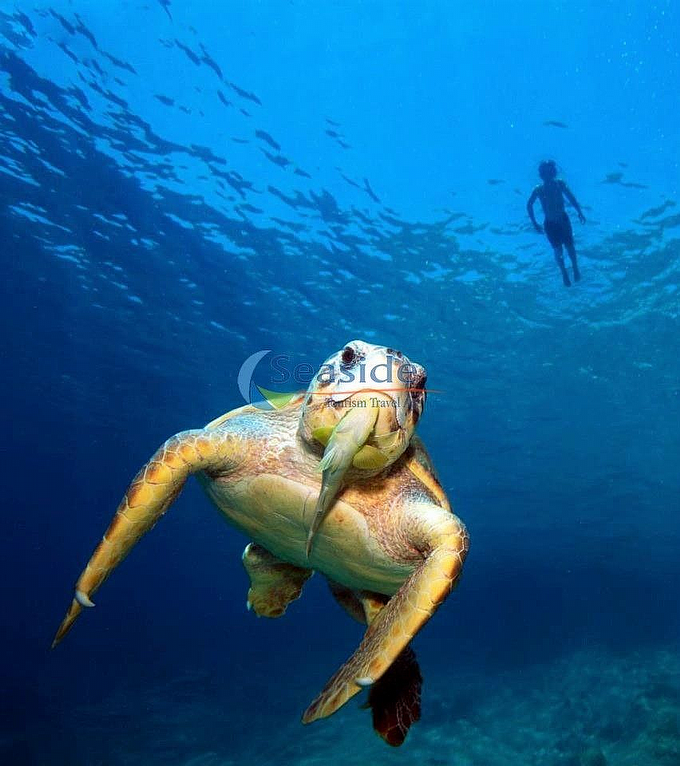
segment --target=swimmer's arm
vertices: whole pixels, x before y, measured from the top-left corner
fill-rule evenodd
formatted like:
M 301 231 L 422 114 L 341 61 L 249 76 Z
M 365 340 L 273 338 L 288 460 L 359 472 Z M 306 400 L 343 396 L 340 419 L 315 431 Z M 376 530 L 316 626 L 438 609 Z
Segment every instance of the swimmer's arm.
M 538 196 L 538 190 L 539 189 L 535 188 L 532 193 L 527 203 L 527 211 L 530 219 L 533 225 L 538 232 L 542 232 L 542 227 L 537 223 L 534 212 L 534 204 Z
M 560 181 L 560 187 L 564 195 L 577 212 L 579 219 L 581 223 L 585 223 L 585 217 L 580 206 L 580 205 L 574 195 L 564 181 Z

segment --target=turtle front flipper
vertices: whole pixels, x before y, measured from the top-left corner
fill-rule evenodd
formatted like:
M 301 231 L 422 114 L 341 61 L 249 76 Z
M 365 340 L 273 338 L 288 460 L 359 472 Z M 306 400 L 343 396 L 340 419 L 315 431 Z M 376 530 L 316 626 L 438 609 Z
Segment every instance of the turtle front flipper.
M 318 466 L 322 473 L 322 485 L 310 527 L 306 545 L 307 557 L 310 553 L 314 537 L 326 513 L 331 506 L 341 486 L 344 477 L 355 457 L 364 445 L 375 425 L 379 412 L 376 407 L 370 407 L 368 400 L 363 400 L 363 406 L 358 406 L 348 411 L 330 433 L 323 456 Z
M 414 651 L 408 645 L 398 656 L 381 678 L 370 689 L 368 699 L 363 708 L 371 710 L 374 729 L 385 742 L 394 747 L 402 745 L 411 726 L 421 718 L 421 703 L 422 677 Z M 332 593 L 341 606 L 355 619 L 364 624 L 371 624 L 388 601 L 387 597 L 364 591 L 356 591 L 329 580 L 329 585 Z
M 180 492 L 190 474 L 205 470 L 227 470 L 236 463 L 241 446 L 239 437 L 219 430 L 201 430 L 184 431 L 170 438 L 138 473 L 120 503 L 112 521 L 77 582 L 73 601 L 55 636 L 52 646 L 56 646 L 68 632 L 84 607 L 93 607 L 92 596 L 141 537 L 149 530 L 168 509 Z
M 414 512 L 405 523 L 411 523 L 412 529 L 407 528 L 409 543 L 424 554 L 423 561 L 373 620 L 355 654 L 338 670 L 303 715 L 302 722 L 307 723 L 331 715 L 364 687 L 372 686 L 383 675 L 448 595 L 460 573 L 468 548 L 468 537 L 465 528 L 456 517 L 437 506 L 421 502 L 414 506 Z
M 275 618 L 284 614 L 288 605 L 299 597 L 305 582 L 312 574 L 311 570 L 303 569 L 278 559 L 261 546 L 251 543 L 244 550 L 242 558 L 244 566 L 250 578 L 247 606 L 259 616 Z

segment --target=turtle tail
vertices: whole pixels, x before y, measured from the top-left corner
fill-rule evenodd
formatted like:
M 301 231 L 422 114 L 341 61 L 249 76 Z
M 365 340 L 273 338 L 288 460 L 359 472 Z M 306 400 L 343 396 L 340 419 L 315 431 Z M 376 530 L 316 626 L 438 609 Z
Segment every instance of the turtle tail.
M 119 505 L 112 521 L 76 584 L 74 598 L 53 640 L 52 647 L 56 646 L 66 635 L 84 608 L 93 607 L 92 596 L 145 533 L 151 529 L 176 498 L 190 474 L 202 470 L 224 466 L 233 453 L 234 437 L 218 430 L 194 430 L 179 433 L 167 440 L 135 477 Z

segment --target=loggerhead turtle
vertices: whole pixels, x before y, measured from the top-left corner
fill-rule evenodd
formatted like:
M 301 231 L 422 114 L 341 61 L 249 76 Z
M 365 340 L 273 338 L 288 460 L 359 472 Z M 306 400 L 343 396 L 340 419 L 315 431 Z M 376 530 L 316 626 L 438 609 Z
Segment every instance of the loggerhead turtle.
M 369 626 L 355 654 L 334 674 L 303 715 L 303 724 L 331 715 L 364 687 L 370 687 L 367 706 L 372 708 L 374 727 L 388 744 L 401 745 L 412 722 L 419 719 L 421 676 L 409 642 L 447 596 L 459 577 L 470 542 L 463 523 L 453 514 L 422 442 L 412 434 L 425 404 L 425 371 L 398 351 L 354 340 L 326 361 L 304 395 L 298 395 L 280 409 L 267 411 L 249 404 L 219 417 L 202 429 L 181 432 L 167 440 L 139 472 L 123 498 L 110 525 L 77 582 L 74 599 L 54 638 L 53 647 L 63 639 L 84 607 L 92 607 L 92 595 L 137 542 L 169 508 L 190 474 L 196 474 L 208 495 L 228 521 L 253 541 L 246 546 L 242 560 L 250 579 L 247 607 L 260 616 L 279 617 L 298 596 L 314 570 L 325 576 L 336 599 L 354 617 Z

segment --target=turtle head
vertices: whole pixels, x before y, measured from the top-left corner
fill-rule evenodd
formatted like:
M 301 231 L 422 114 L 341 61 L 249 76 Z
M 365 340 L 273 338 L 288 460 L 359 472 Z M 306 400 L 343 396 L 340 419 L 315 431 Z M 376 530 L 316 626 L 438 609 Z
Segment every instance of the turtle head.
M 348 343 L 325 361 L 311 382 L 302 407 L 300 419 L 300 433 L 305 442 L 326 445 L 339 422 L 351 411 L 361 409 L 375 414 L 368 438 L 363 443 L 373 450 L 373 457 L 380 462 L 376 449 L 382 457 L 382 466 L 394 462 L 407 447 L 424 407 L 426 396 L 426 374 L 423 367 L 410 361 L 403 353 L 391 348 L 355 340 Z M 364 455 L 371 453 L 370 449 L 362 451 Z M 374 461 L 368 467 L 378 467 Z

